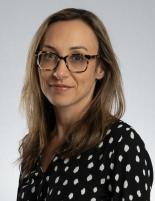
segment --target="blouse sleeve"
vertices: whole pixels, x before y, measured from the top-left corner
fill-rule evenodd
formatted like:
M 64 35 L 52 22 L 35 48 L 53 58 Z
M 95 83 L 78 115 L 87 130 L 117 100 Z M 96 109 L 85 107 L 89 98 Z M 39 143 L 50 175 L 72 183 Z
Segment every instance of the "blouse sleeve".
M 118 141 L 116 151 L 114 158 L 114 162 L 115 166 L 110 180 L 109 186 L 111 190 L 113 201 L 125 201 L 129 200 L 138 201 L 150 201 L 150 193 L 153 181 L 153 170 L 152 165 L 149 154 L 145 148 L 144 142 L 142 140 L 135 130 L 130 130 L 130 135 L 125 135 L 127 134 L 122 135 Z
M 43 174 L 42 171 L 38 165 L 36 168 L 31 171 L 28 175 L 23 178 L 22 178 L 20 173 L 18 189 L 17 194 L 17 201 L 37 201 L 39 196 L 40 186 L 40 185 L 42 181 L 43 176 L 41 175 Z

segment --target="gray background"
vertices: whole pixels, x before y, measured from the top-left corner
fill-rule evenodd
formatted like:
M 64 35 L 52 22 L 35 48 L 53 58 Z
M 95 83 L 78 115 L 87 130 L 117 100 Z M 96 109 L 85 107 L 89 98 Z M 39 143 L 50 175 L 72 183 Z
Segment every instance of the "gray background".
M 16 194 L 18 183 L 19 172 L 18 167 L 14 162 L 18 156 L 18 149 L 19 141 L 26 132 L 25 117 L 19 113 L 19 99 L 24 77 L 25 66 L 27 51 L 32 37 L 41 22 L 50 14 L 60 9 L 68 7 L 73 7 L 89 9 L 97 14 L 103 21 L 107 28 L 122 71 L 127 107 L 126 113 L 122 119 L 126 121 L 134 127 L 143 139 L 150 155 L 154 166 L 155 166 L 155 106 L 154 108 L 155 100 L 155 39 L 155 0 L 119 0 L 115 1 L 109 0 L 59 0 L 24 0 L 26 1 L 16 0 L 12 1 L 6 0 L 4 1 L 0 0 L 0 88 L 0 164 L 0 201 L 12 201 L 16 200 Z M 155 200 L 155 184 L 152 191 L 152 201 Z

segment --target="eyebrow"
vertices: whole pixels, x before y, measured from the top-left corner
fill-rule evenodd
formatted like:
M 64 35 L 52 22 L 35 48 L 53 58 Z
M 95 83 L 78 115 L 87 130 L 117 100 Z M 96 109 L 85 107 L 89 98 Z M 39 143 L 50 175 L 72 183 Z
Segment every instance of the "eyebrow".
M 85 47 L 83 46 L 74 46 L 69 48 L 70 50 L 83 49 L 87 51 L 89 50 Z M 58 50 L 54 47 L 50 45 L 44 45 L 42 46 L 50 49 L 51 49 L 55 51 L 56 51 Z

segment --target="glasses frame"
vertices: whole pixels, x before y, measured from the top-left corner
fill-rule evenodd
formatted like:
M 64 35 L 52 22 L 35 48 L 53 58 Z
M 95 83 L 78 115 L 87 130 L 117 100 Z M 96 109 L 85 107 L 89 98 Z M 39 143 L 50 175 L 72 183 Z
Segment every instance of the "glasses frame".
M 55 69 L 56 69 L 59 64 L 60 60 L 64 60 L 66 66 L 69 71 L 73 73 L 81 73 L 86 71 L 88 67 L 89 61 L 91 59 L 99 58 L 101 56 L 98 54 L 94 55 L 80 54 L 78 54 L 84 56 L 87 60 L 87 64 L 84 70 L 80 71 L 74 71 L 70 70 L 68 65 L 67 60 L 68 56 L 69 56 L 71 55 L 67 55 L 63 57 L 62 57 L 55 53 L 48 51 L 39 51 L 39 52 L 34 55 L 38 58 L 37 59 L 36 61 L 38 66 L 40 70 L 44 70 L 48 71 L 47 70 L 51 71 Z M 42 53 L 43 54 L 46 53 L 51 53 L 57 56 L 58 58 L 58 60 L 56 66 L 52 69 L 46 68 L 42 68 L 39 63 L 39 57 Z

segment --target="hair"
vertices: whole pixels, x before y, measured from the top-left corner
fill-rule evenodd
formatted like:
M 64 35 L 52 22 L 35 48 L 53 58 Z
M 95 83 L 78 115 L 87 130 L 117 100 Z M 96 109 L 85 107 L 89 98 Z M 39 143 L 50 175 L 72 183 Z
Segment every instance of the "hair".
M 53 131 L 56 126 L 55 114 L 52 105 L 44 95 L 41 89 L 38 72 L 36 65 L 36 59 L 35 54 L 40 48 L 46 32 L 49 26 L 53 23 L 60 21 L 64 21 L 78 19 L 86 23 L 94 32 L 97 38 L 99 45 L 99 49 L 100 61 L 104 70 L 104 77 L 100 80 L 96 82 L 96 84 L 93 98 L 89 107 L 81 119 L 77 122 L 67 131 L 66 135 L 67 137 L 65 142 L 59 149 L 63 157 L 70 157 L 78 154 L 96 145 L 103 139 L 106 134 L 107 129 L 111 126 L 111 124 L 118 120 L 123 116 L 125 109 L 125 103 L 123 91 L 121 74 L 118 63 L 105 27 L 100 19 L 93 13 L 87 10 L 71 8 L 67 8 L 59 11 L 49 16 L 41 25 L 34 36 L 28 54 L 26 70 L 26 74 L 21 96 L 21 106 L 25 112 L 27 120 L 28 132 L 22 140 L 19 146 L 21 173 L 24 176 L 29 173 L 36 161 L 39 155 L 47 145 L 51 137 L 51 131 Z

